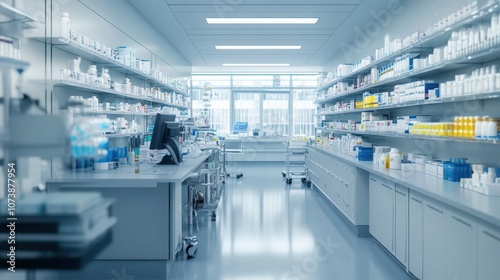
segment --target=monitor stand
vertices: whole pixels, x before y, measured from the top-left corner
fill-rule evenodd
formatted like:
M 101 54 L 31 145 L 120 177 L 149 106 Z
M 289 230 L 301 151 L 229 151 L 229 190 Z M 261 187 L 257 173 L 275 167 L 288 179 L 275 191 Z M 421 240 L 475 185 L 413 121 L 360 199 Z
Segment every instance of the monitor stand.
M 164 156 L 161 161 L 156 164 L 161 165 L 179 165 L 182 161 L 182 156 L 180 153 L 180 148 L 178 142 L 171 138 L 168 138 L 167 143 L 164 144 L 166 149 L 168 150 L 169 154 Z

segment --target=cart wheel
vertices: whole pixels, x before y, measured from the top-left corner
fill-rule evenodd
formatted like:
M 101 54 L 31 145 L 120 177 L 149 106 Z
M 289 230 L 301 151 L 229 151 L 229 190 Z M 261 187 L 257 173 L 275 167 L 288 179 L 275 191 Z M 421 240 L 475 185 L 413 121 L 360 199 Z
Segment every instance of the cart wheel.
M 227 182 L 223 181 L 222 180 L 222 184 L 225 184 Z
M 197 245 L 190 244 L 186 247 L 186 251 L 187 257 L 188 259 L 192 259 L 196 257 L 197 251 Z
M 211 220 L 214 221 L 216 221 L 216 214 L 214 211 L 211 216 Z
M 306 183 L 307 187 L 311 188 L 312 184 L 313 183 L 309 180 L 308 179 Z
M 301 182 L 304 183 L 306 182 L 306 178 L 301 178 Z
M 241 179 L 239 178 L 243 177 L 243 174 L 239 173 L 241 174 L 237 174 L 236 177 L 237 179 Z
M 287 182 L 286 180 L 287 184 L 292 184 L 292 178 L 289 178 L 288 180 L 287 178 Z
M 282 176 L 285 178 L 286 177 L 286 173 L 284 172 L 282 172 Z

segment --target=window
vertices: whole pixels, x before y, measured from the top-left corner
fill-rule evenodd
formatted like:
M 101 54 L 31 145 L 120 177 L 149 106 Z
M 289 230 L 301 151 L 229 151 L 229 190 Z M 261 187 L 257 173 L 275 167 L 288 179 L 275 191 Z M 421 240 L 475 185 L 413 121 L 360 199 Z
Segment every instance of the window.
M 251 87 L 290 87 L 290 75 L 233 75 L 233 83 L 234 87 L 242 87 L 246 88 Z
M 249 134 L 251 135 L 253 129 L 260 129 L 261 134 L 280 136 L 291 134 L 296 135 L 314 135 L 315 115 L 314 95 L 317 84 L 317 76 L 309 74 L 251 74 L 245 75 L 201 74 L 192 76 L 192 117 L 205 113 L 210 116 L 209 120 L 212 127 L 222 133 L 232 133 L 232 122 L 242 121 L 249 123 Z M 203 94 L 207 92 L 202 89 L 207 81 L 212 87 L 210 98 L 209 107 L 204 107 L 206 103 Z M 293 112 L 290 107 L 290 98 L 292 98 L 293 106 Z M 275 92 L 265 92 L 270 90 Z M 277 90 L 272 90 L 271 87 Z
M 274 93 L 270 94 L 265 93 L 267 94 L 263 94 L 263 122 L 262 133 L 272 136 L 281 136 L 289 134 L 289 94 L 279 94 Z
M 315 94 L 314 90 L 293 90 L 293 106 L 294 110 L 293 117 L 294 128 L 293 131 L 293 135 L 304 135 L 309 136 L 314 135 L 315 117 L 315 111 L 314 98 Z
M 261 94 L 257 93 L 235 93 L 234 116 L 234 122 L 248 122 L 248 128 L 249 134 L 254 129 L 260 129 L 260 102 Z

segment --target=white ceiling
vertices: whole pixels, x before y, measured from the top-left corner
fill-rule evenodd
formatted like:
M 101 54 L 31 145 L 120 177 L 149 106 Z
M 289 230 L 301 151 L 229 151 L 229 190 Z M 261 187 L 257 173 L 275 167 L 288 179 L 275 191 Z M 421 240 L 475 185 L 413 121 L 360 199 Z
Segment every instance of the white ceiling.
M 337 39 L 349 36 L 352 31 L 353 24 L 362 20 L 367 11 L 378 5 L 385 5 L 385 1 L 373 1 L 369 4 L 362 0 L 220 0 L 128 0 L 166 39 L 172 43 L 193 66 L 193 72 L 215 72 L 308 71 L 319 72 L 326 61 L 330 60 L 337 50 Z M 204 19 L 208 17 L 319 17 L 319 22 L 314 25 L 208 25 Z M 216 50 L 214 45 L 303 45 L 302 50 Z M 288 69 L 249 69 L 221 67 L 223 63 L 288 63 L 292 66 Z

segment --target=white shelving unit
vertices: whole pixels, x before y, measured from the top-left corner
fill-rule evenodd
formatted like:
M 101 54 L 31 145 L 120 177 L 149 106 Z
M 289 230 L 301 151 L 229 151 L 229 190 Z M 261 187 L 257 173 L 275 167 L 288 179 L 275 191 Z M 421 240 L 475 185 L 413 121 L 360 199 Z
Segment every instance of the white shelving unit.
M 75 89 L 92 93 L 103 94 L 111 94 L 119 97 L 136 100 L 140 100 L 150 102 L 157 104 L 166 106 L 176 108 L 187 110 L 189 107 L 181 105 L 169 103 L 158 99 L 151 98 L 138 96 L 119 92 L 112 89 L 108 89 L 99 87 L 91 86 L 87 84 L 74 81 L 64 80 L 53 80 L 48 83 L 55 87 L 67 87 Z
M 396 133 L 378 132 L 361 131 L 341 130 L 334 130 L 322 128 L 317 129 L 327 132 L 332 132 L 340 134 L 350 134 L 359 135 L 374 136 L 385 137 L 400 138 L 415 139 L 441 141 L 448 141 L 469 143 L 486 144 L 496 145 L 500 144 L 500 140 L 483 140 L 479 139 L 479 140 L 467 138 L 453 137 L 428 136 L 417 135 Z
M 326 112 L 315 114 L 318 116 L 329 116 L 347 114 L 352 113 L 377 111 L 394 109 L 399 108 L 412 107 L 430 105 L 436 105 L 453 103 L 466 101 L 495 99 L 500 98 L 500 91 L 493 91 L 493 92 L 471 95 L 452 97 L 432 99 L 408 102 L 390 105 L 378 106 L 378 107 L 358 109 L 346 111 L 336 112 Z
M 477 11 L 472 13 L 470 17 L 457 22 L 440 31 L 436 32 L 418 40 L 417 42 L 385 57 L 375 61 L 345 76 L 339 77 L 319 87 L 316 91 L 321 91 L 326 90 L 341 81 L 356 79 L 357 76 L 370 73 L 372 67 L 377 67 L 384 66 L 393 61 L 396 57 L 413 52 L 429 52 L 429 49 L 443 44 L 447 42 L 453 32 L 462 28 L 465 26 L 480 22 L 489 16 L 500 11 L 499 4 L 495 2 L 481 8 Z M 485 56 L 497 54 L 498 58 L 498 48 L 476 53 L 474 57 L 466 57 L 460 58 L 445 64 L 453 64 L 465 62 L 476 59 L 480 56 L 484 55 Z M 426 69 L 422 69 L 422 71 L 426 70 L 430 71 L 438 69 L 431 69 L 435 66 L 441 69 L 442 65 L 435 65 Z M 370 87 L 385 85 L 385 83 L 382 82 L 371 85 Z M 320 102 L 327 102 L 332 100 L 323 100 Z M 401 79 L 401 77 L 396 77 L 395 80 Z M 365 90 L 369 88 L 359 89 L 361 90 Z M 383 82 L 389 82 L 388 80 Z
M 185 91 L 177 88 L 171 85 L 165 83 L 153 77 L 138 70 L 128 66 L 110 57 L 108 57 L 77 42 L 66 38 L 56 37 L 34 37 L 35 40 L 53 45 L 55 47 L 68 52 L 89 60 L 96 63 L 106 65 L 106 67 L 128 75 L 133 75 L 143 79 L 151 84 L 169 92 L 174 92 L 187 97 L 190 95 Z
M 476 253 L 476 246 L 481 245 L 475 236 L 477 231 L 475 223 L 487 220 L 480 215 L 471 219 L 468 215 L 462 216 L 460 205 L 455 205 L 448 199 L 452 196 L 444 193 L 449 191 L 462 196 L 463 201 L 475 201 L 469 207 L 475 210 L 479 205 L 475 199 L 484 199 L 492 202 L 486 204 L 490 209 L 497 208 L 499 200 L 495 197 L 481 196 L 460 188 L 459 184 L 438 177 L 416 172 L 406 172 L 373 167 L 371 162 L 364 162 L 349 157 L 348 162 L 357 163 L 370 173 L 369 194 L 370 233 L 381 244 L 411 272 L 420 278 L 429 279 L 456 278 L 456 275 L 467 275 L 466 278 L 475 278 L 493 272 L 496 265 L 486 265 L 476 273 L 476 264 L 473 260 L 480 258 L 498 258 L 498 253 Z M 445 29 L 419 39 L 416 43 L 369 64 L 347 75 L 335 79 L 317 88 L 318 98 L 315 102 L 319 106 L 316 116 L 327 122 L 344 121 L 359 121 L 362 112 L 377 112 L 389 115 L 389 121 L 404 114 L 415 115 L 430 115 L 433 121 L 448 121 L 455 116 L 486 115 L 498 116 L 497 108 L 500 101 L 500 91 L 498 87 L 491 87 L 492 91 L 479 91 L 475 94 L 413 101 L 375 107 L 333 112 L 334 108 L 327 108 L 338 102 L 350 100 L 360 100 L 365 92 L 374 93 L 392 91 L 396 85 L 422 80 L 450 81 L 455 74 L 470 74 L 474 67 L 480 68 L 500 61 L 500 44 L 493 46 L 493 40 L 489 42 L 493 47 L 488 48 L 423 68 L 408 71 L 400 75 L 343 92 L 327 94 L 328 89 L 340 82 L 353 82 L 360 76 L 371 74 L 372 68 L 381 68 L 395 61 L 397 57 L 408 54 L 419 54 L 424 57 L 435 49 L 446 45 L 453 33 L 476 24 L 489 22 L 494 14 L 500 14 L 500 6 L 498 1 L 490 1 L 485 6 L 481 7 L 475 12 Z M 457 137 L 445 137 L 429 135 L 417 135 L 389 132 L 331 129 L 327 127 L 315 127 L 318 132 L 333 134 L 335 136 L 349 134 L 365 136 L 374 144 L 395 147 L 404 146 L 408 147 L 420 142 L 415 140 L 428 140 L 440 148 L 435 151 L 424 151 L 441 159 L 453 157 L 460 153 L 474 158 L 473 150 L 481 149 L 480 160 L 486 161 L 489 155 L 498 151 L 499 140 L 488 140 Z M 343 174 L 338 168 L 327 169 L 326 174 L 316 167 L 320 175 L 314 169 L 309 176 L 318 188 L 322 188 L 321 183 L 327 182 L 327 186 L 332 184 L 331 173 Z M 432 188 L 432 193 L 427 193 L 423 190 L 429 186 L 431 181 L 440 185 Z M 373 174 L 380 175 L 392 174 L 383 180 L 373 179 Z M 347 158 L 332 151 L 333 157 Z M 405 182 L 411 182 L 419 187 L 406 186 Z M 339 204 L 333 199 L 333 204 L 340 209 Z M 479 106 L 472 109 L 471 102 Z M 393 175 L 401 176 L 402 180 L 396 179 Z M 324 195 L 333 195 L 331 190 Z M 433 200 L 442 200 L 438 205 Z M 316 147 L 317 149 L 330 150 L 326 148 Z M 469 110 L 461 109 L 468 105 Z M 438 150 L 446 145 L 447 149 Z M 498 164 L 497 158 L 492 161 Z
M 79 43 L 79 42 L 66 38 L 58 37 L 31 37 L 33 39 L 69 53 L 86 59 L 95 64 L 97 64 L 109 69 L 143 81 L 149 84 L 148 86 L 159 88 L 161 91 L 181 95 L 186 99 L 190 97 L 187 91 L 159 80 L 152 76 L 132 67 L 126 65 L 121 62 Z M 145 101 L 141 104 L 148 105 L 164 106 L 181 110 L 181 116 L 184 111 L 188 111 L 191 108 L 182 104 L 176 104 L 146 96 L 140 96 L 91 85 L 77 81 L 69 80 L 54 79 L 54 80 L 45 81 L 50 89 L 63 88 L 97 94 L 104 98 L 111 97 L 116 97 L 117 100 L 134 100 Z M 156 113 L 139 113 L 115 111 L 94 111 L 84 113 L 89 116 L 104 115 L 125 116 L 142 117 L 148 117 L 156 115 Z M 138 134 L 115 134 L 106 136 L 109 138 L 124 138 L 129 136 L 140 135 Z M 147 119 L 145 118 L 139 121 L 145 129 L 147 125 Z
M 12 156 L 9 149 L 10 135 L 9 127 L 10 123 L 10 107 L 12 95 L 12 75 L 14 71 L 21 73 L 30 65 L 28 62 L 10 57 L 0 56 L 0 70 L 2 82 L 0 86 L 0 91 L 1 95 L 0 99 L 0 103 L 3 110 L 3 126 L 0 130 L 0 146 L 3 153 L 0 163 L 4 171 L 2 173 L 6 175 L 7 166 Z M 35 27 L 39 24 L 36 20 L 23 12 L 3 2 L 0 5 L 0 14 L 4 19 L 0 24 L 0 35 L 3 35 L 18 39 L 22 36 L 22 30 Z M 1 191 L 6 193 L 7 191 L 6 185 Z

